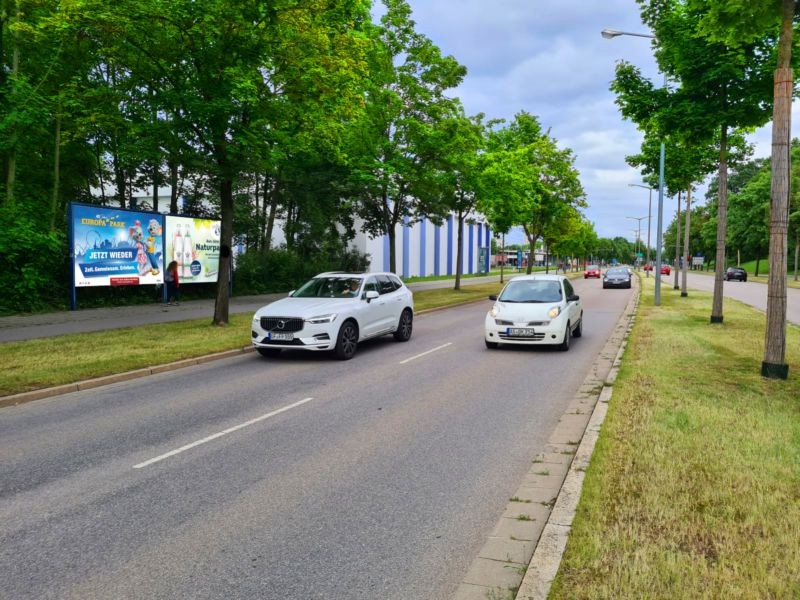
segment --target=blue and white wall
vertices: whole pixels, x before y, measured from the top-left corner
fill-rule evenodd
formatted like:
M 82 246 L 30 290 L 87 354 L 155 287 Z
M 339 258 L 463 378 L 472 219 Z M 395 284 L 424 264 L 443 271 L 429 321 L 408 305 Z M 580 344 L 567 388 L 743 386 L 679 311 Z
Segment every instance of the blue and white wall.
M 458 227 L 456 216 L 451 216 L 439 227 L 427 219 L 411 224 L 406 220 L 404 224 L 396 226 L 395 235 L 396 273 L 403 277 L 439 275 L 455 275 L 456 271 Z M 470 215 L 470 222 L 465 222 L 463 232 L 463 261 L 462 274 L 479 273 L 479 248 L 486 247 L 484 270 L 488 272 L 489 265 L 491 233 L 488 226 L 479 215 Z M 354 241 L 354 246 L 360 251 L 369 254 L 371 259 L 370 271 L 390 271 L 390 254 L 388 234 L 374 239 L 363 233 L 358 233 Z

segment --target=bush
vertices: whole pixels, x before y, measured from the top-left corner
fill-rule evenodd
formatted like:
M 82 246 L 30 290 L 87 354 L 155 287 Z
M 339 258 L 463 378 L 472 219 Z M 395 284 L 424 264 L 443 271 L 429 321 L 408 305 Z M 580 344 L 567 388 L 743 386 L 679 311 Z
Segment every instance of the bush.
M 54 305 L 63 305 L 68 301 L 69 275 L 67 239 L 63 231 L 48 231 L 31 211 L 25 210 L 21 204 L 0 208 L 0 262 L 0 288 L 3 292 L 0 296 L 0 312 L 6 313 L 39 311 Z
M 237 257 L 233 280 L 234 295 L 248 295 L 279 292 L 283 292 L 294 289 L 311 277 L 321 272 L 334 270 L 356 272 L 366 271 L 369 265 L 369 256 L 352 249 L 304 258 L 284 247 L 267 252 L 251 251 Z

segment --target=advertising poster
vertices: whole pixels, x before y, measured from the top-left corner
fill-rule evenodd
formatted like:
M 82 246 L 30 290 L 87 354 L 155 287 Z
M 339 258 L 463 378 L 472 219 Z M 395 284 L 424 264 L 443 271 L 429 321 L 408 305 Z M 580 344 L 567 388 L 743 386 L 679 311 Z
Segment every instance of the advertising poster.
M 165 239 L 165 265 L 174 260 L 178 264 L 179 282 L 184 283 L 212 283 L 217 281 L 219 266 L 220 236 L 221 221 L 187 217 L 166 216 Z
M 134 285 L 154 285 L 163 283 L 163 216 L 157 213 L 139 212 L 91 205 L 71 204 L 72 248 L 75 287 Z

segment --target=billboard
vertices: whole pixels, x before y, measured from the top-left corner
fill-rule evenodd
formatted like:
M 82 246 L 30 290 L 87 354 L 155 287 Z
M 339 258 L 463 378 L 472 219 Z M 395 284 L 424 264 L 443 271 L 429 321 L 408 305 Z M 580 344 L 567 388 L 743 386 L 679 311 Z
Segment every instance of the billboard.
M 168 215 L 165 219 L 165 264 L 169 264 L 173 259 L 178 265 L 179 279 L 181 283 L 212 283 L 217 281 L 219 266 L 220 238 L 221 222 L 217 220 L 172 216 Z
M 73 261 L 74 288 L 83 287 L 129 285 L 154 285 L 163 283 L 163 216 L 157 213 L 131 211 L 92 205 L 86 205 L 71 203 L 71 249 Z

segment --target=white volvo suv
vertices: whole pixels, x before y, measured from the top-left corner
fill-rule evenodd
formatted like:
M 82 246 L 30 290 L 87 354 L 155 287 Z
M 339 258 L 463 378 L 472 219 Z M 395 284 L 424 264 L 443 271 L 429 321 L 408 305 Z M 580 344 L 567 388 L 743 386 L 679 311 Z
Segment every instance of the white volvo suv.
M 281 349 L 332 350 L 340 360 L 352 359 L 359 342 L 370 338 L 392 333 L 397 341 L 409 341 L 413 327 L 413 294 L 398 277 L 391 273 L 370 273 L 366 274 L 332 272 L 319 274 L 283 299 L 271 303 L 256 311 L 252 323 L 252 344 L 263 357 L 278 354 Z

